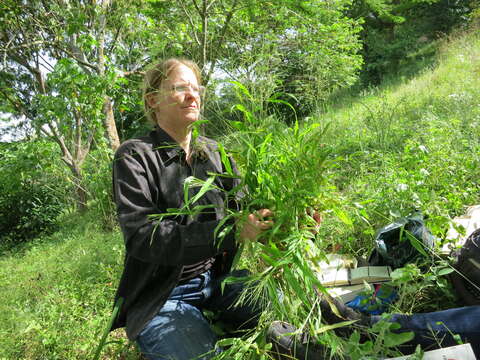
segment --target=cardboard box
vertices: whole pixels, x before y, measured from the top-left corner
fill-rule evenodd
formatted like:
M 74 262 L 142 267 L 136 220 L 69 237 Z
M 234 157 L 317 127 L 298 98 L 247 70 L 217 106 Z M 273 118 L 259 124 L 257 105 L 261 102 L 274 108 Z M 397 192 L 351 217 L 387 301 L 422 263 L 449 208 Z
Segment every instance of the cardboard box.
M 391 277 L 390 275 L 392 271 L 390 267 L 386 266 L 366 266 L 353 269 L 344 268 L 330 269 L 324 270 L 318 277 L 323 286 L 330 287 L 347 286 L 361 284 L 365 282 L 370 283 L 377 283 L 390 281 Z
M 423 360 L 477 360 L 470 344 L 466 344 L 460 345 L 429 351 L 424 353 Z M 385 360 L 405 360 L 409 359 L 409 356 L 404 356 L 400 357 L 392 358 Z
M 357 296 L 366 290 L 364 284 L 361 284 L 357 285 L 347 286 L 327 288 L 328 293 L 333 297 L 339 299 L 342 303 L 346 303 L 352 300 Z

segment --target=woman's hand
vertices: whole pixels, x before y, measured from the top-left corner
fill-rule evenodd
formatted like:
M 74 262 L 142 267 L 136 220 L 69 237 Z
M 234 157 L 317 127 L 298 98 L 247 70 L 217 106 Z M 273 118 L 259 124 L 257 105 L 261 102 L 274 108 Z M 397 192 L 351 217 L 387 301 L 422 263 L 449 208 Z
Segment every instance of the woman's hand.
M 240 229 L 240 240 L 242 241 L 246 240 L 255 241 L 259 237 L 262 232 L 271 228 L 274 224 L 273 220 L 266 220 L 264 219 L 273 216 L 273 212 L 268 209 L 261 209 L 257 211 L 248 215 L 246 220 L 239 224 Z
M 317 210 L 313 209 L 307 209 L 307 214 L 312 217 L 312 218 L 315 222 L 315 224 L 313 228 L 312 227 L 311 232 L 315 235 L 318 233 L 320 226 L 323 220 L 322 216 Z

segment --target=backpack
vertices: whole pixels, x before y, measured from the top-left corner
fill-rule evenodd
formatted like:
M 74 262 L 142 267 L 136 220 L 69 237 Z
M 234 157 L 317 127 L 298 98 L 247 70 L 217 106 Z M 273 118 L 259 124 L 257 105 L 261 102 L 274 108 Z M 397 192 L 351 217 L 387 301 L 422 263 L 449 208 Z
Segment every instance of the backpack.
M 451 279 L 454 286 L 459 295 L 467 305 L 480 305 L 480 229 L 477 229 L 468 237 L 464 245 L 460 250 L 454 267 L 456 271 L 451 275 Z

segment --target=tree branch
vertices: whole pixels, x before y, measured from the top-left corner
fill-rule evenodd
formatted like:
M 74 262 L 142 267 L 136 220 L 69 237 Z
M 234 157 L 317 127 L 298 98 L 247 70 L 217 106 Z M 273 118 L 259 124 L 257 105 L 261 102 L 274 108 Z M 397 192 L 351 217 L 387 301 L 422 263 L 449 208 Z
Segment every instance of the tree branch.
M 83 152 L 81 161 L 83 164 L 83 160 L 84 162 L 86 156 L 89 152 L 94 139 L 94 131 L 90 131 L 87 139 L 85 147 L 83 148 Z
M 196 0 L 192 0 L 192 2 L 194 5 L 194 6 L 196 9 L 199 15 L 201 16 L 201 11 L 199 6 Z
M 79 157 L 83 156 L 82 155 L 82 124 L 82 120 L 80 115 L 76 109 L 75 110 L 75 106 L 73 106 L 72 112 L 75 119 L 75 126 L 74 147 L 74 155 L 73 153 L 74 158 L 78 161 Z
M 210 2 L 211 3 L 207 5 L 206 10 L 208 11 L 210 8 L 217 0 L 213 0 Z
M 30 119 L 31 119 L 31 117 L 26 108 L 20 101 L 17 101 L 14 99 L 6 92 L 1 88 L 0 87 L 0 92 L 13 107 L 20 113 L 24 116 Z
M 236 11 L 236 7 L 238 3 L 238 0 L 235 0 L 230 10 L 227 15 L 224 23 L 220 32 L 220 36 L 217 39 L 216 44 L 213 48 L 218 52 L 218 50 L 222 47 L 225 40 L 225 36 L 230 22 L 233 17 L 234 12 Z M 210 68 L 205 78 L 205 86 L 209 81 L 214 70 L 217 60 L 217 56 L 211 56 Z
M 62 160 L 71 168 L 74 164 L 73 158 L 68 148 L 65 144 L 63 137 L 60 135 L 58 133 L 55 129 L 51 124 L 46 124 L 53 135 L 53 139 L 58 143 L 61 149 L 63 155 Z M 42 131 L 46 133 L 46 131 L 41 128 L 40 127 L 40 131 Z
M 109 47 L 107 51 L 110 53 L 114 50 L 120 34 L 120 32 L 123 27 L 123 23 L 120 23 L 120 26 L 118 27 L 114 37 L 112 43 Z
M 201 44 L 196 31 L 195 29 L 195 25 L 191 15 L 188 11 L 185 6 L 184 0 L 177 0 L 177 1 L 181 6 L 183 11 L 187 17 L 189 23 L 192 28 L 192 30 L 194 37 L 195 40 L 198 45 L 201 46 Z
M 18 49 L 33 47 L 31 46 L 38 45 L 52 45 L 53 43 L 49 41 L 43 40 L 38 40 L 27 43 L 23 43 L 15 46 L 9 47 L 9 43 L 13 41 L 13 39 L 11 39 L 6 45 L 4 49 L 1 50 L 5 52 L 11 51 L 20 50 Z
M 39 88 L 39 92 L 42 94 L 46 94 L 46 90 L 45 81 L 43 74 L 39 68 L 35 68 L 30 65 L 27 59 L 26 59 L 19 55 L 15 53 L 10 53 L 9 58 L 11 59 L 18 64 L 24 66 L 35 78 L 38 84 Z
M 64 52 L 71 57 L 80 64 L 84 66 L 84 71 L 85 69 L 87 73 L 91 72 L 85 68 L 86 67 L 92 69 L 97 72 L 99 72 L 99 68 L 95 65 L 89 63 L 85 55 L 76 44 L 76 36 L 72 34 L 69 41 L 69 45 L 72 50 L 67 49 L 65 48 L 57 47 L 59 50 Z
M 54 138 L 54 135 L 51 133 L 47 132 L 47 130 L 46 130 L 42 127 L 40 127 L 38 131 L 39 133 L 43 133 L 45 135 L 50 138 Z
M 208 26 L 207 5 L 207 0 L 203 0 L 202 5 L 202 11 L 201 15 L 202 21 L 202 36 L 201 40 L 202 52 L 202 61 L 201 68 L 203 69 L 207 62 L 207 48 Z
M 45 68 L 48 67 L 44 65 L 48 65 L 50 71 L 53 71 L 54 69 L 54 68 L 41 54 L 37 54 L 37 56 L 41 58 L 43 62 L 42 64 L 43 64 Z

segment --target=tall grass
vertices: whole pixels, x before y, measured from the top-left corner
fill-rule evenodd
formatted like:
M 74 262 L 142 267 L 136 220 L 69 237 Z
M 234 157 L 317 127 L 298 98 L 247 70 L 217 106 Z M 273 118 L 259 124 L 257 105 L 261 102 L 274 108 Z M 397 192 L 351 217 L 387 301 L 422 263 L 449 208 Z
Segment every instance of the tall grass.
M 118 232 L 104 233 L 94 218 L 87 216 L 80 218 L 76 215 L 69 218 L 63 218 L 61 230 L 53 235 L 32 241 L 21 253 L 0 258 L 0 285 L 2 289 L 2 297 L 0 303 L 0 359 L 90 359 L 96 345 L 110 315 L 114 293 L 123 261 L 123 243 Z M 115 333 L 120 343 L 107 349 L 103 358 L 117 359 L 122 350 L 130 346 L 121 333 Z
M 229 138 L 231 148 L 236 149 L 238 162 L 243 170 L 247 195 L 244 208 L 249 212 L 260 207 L 269 207 L 275 212 L 275 226 L 264 239 L 245 248 L 245 259 L 254 259 L 256 288 L 248 293 L 255 298 L 268 297 L 271 305 L 270 319 L 283 319 L 317 336 L 316 341 L 327 342 L 333 352 L 341 357 L 346 345 L 341 340 L 325 336 L 318 301 L 318 292 L 322 289 L 311 270 L 327 248 L 337 245 L 345 252 L 366 256 L 374 246 L 375 229 L 415 210 L 422 210 L 427 217 L 427 223 L 441 243 L 451 218 L 463 212 L 465 207 L 479 202 L 480 179 L 475 170 L 480 164 L 480 124 L 479 120 L 480 78 L 471 76 L 477 71 L 480 48 L 480 39 L 477 33 L 470 33 L 466 38 L 452 40 L 443 52 L 438 67 L 403 85 L 361 98 L 346 108 L 323 113 L 308 122 L 288 128 L 267 117 L 260 117 L 244 103 L 239 107 L 244 114 L 243 124 L 235 124 L 236 130 Z M 437 264 L 433 257 L 432 263 L 424 264 L 419 277 L 407 280 L 400 291 L 401 298 L 414 296 L 416 301 L 406 302 L 398 311 L 429 311 L 455 305 L 454 297 L 444 277 L 437 275 L 444 264 Z M 307 214 L 307 208 L 319 208 L 328 214 L 324 229 L 315 243 L 309 230 L 313 225 Z M 232 356 L 249 346 L 236 344 L 225 356 Z M 375 349 L 379 343 L 385 355 L 387 341 L 380 336 L 376 338 Z M 251 353 L 241 353 L 253 359 L 259 351 L 257 345 L 250 345 Z M 429 298 L 444 298 L 444 304 L 433 307 Z M 284 294 L 283 302 L 277 301 L 279 291 Z M 328 231 L 342 226 L 343 231 Z M 407 289 L 425 289 L 413 293 Z M 333 128 L 325 132 L 328 123 Z
M 439 55 L 438 66 L 405 83 L 393 87 L 386 84 L 381 88 L 365 92 L 357 99 L 318 114 L 311 122 L 330 121 L 334 137 L 325 138 L 326 143 L 334 149 L 332 156 L 336 159 L 337 167 L 331 170 L 331 176 L 343 196 L 347 211 L 352 217 L 355 225 L 352 232 L 343 233 L 342 237 L 352 239 L 357 249 L 364 247 L 367 251 L 371 247 L 373 234 L 372 228 L 419 208 L 428 218 L 428 224 L 436 236 L 443 238 L 450 218 L 463 212 L 466 206 L 479 202 L 479 179 L 474 173 L 479 164 L 480 128 L 479 116 L 480 80 L 478 73 L 478 60 L 480 53 L 480 38 L 477 31 L 447 41 Z
M 334 202 L 330 194 L 324 174 L 326 167 L 330 165 L 327 160 L 330 151 L 322 142 L 328 128 L 317 123 L 300 129 L 297 121 L 291 128 L 283 125 L 272 117 L 261 117 L 256 114 L 254 109 L 249 109 L 243 104 L 241 108 L 245 118 L 228 137 L 229 147 L 235 149 L 237 162 L 243 173 L 243 180 L 240 188 L 246 194 L 243 200 L 244 215 L 262 208 L 268 208 L 274 212 L 274 226 L 258 241 L 242 245 L 245 262 L 254 274 L 250 279 L 254 285 L 245 294 L 243 301 L 255 301 L 259 299 L 269 299 L 264 304 L 270 306 L 255 334 L 249 336 L 244 344 L 238 343 L 220 356 L 220 358 L 256 359 L 262 350 L 265 357 L 269 356 L 268 346 L 260 350 L 258 343 L 249 343 L 250 339 L 261 337 L 262 326 L 267 326 L 268 320 L 279 319 L 287 321 L 297 326 L 300 331 L 307 329 L 314 331 L 322 328 L 318 294 L 322 287 L 313 271 L 312 260 L 321 258 L 319 246 L 315 242 L 315 222 L 311 215 L 315 211 L 331 209 Z

